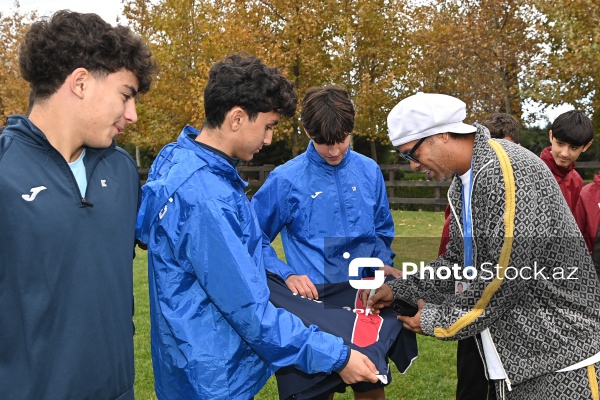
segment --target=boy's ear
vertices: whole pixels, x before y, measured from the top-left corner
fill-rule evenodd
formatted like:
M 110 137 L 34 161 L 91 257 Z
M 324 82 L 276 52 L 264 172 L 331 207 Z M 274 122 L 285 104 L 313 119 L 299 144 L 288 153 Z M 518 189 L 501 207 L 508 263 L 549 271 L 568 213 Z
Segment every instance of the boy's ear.
M 583 152 L 584 152 L 591 147 L 593 140 L 593 138 L 590 142 L 585 145 L 582 151 Z
M 70 91 L 76 96 L 82 99 L 87 88 L 89 79 L 90 79 L 90 74 L 88 70 L 84 68 L 77 68 L 67 77 L 66 81 Z
M 244 110 L 241 107 L 237 106 L 231 109 L 226 115 L 226 120 L 225 122 L 229 124 L 231 130 L 236 131 L 240 128 L 243 118 L 245 114 Z
M 549 130 L 549 139 L 551 143 L 553 138 L 552 131 L 552 130 Z

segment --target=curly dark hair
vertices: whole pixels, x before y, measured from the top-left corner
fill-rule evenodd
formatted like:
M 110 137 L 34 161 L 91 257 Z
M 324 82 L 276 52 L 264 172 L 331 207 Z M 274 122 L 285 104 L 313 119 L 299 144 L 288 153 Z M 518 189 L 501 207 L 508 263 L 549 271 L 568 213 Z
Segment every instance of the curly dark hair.
M 120 25 L 113 27 L 96 14 L 84 14 L 61 9 L 49 18 L 44 18 L 32 24 L 21 45 L 19 61 L 22 76 L 29 83 L 35 99 L 43 100 L 55 93 L 75 69 L 84 68 L 97 76 L 105 76 L 123 69 L 130 71 L 137 77 L 139 85 L 138 92 L 143 94 L 149 90 L 152 78 L 158 69 L 149 47 L 142 38 L 126 27 Z
M 322 88 L 318 87 L 310 88 L 307 92 L 302 103 L 301 119 L 303 127 L 309 136 L 315 143 L 320 144 L 332 145 L 343 142 L 346 138 L 354 130 L 355 109 L 347 91 L 337 86 L 327 86 Z
M 209 79 L 204 91 L 205 126 L 212 129 L 219 128 L 223 123 L 226 113 L 236 106 L 241 107 L 248 115 L 251 120 L 255 120 L 260 112 L 266 112 L 275 111 L 287 117 L 293 116 L 296 110 L 297 102 L 297 96 L 292 83 L 281 74 L 278 69 L 266 66 L 261 60 L 246 53 L 241 52 L 228 55 L 212 67 L 209 73 Z

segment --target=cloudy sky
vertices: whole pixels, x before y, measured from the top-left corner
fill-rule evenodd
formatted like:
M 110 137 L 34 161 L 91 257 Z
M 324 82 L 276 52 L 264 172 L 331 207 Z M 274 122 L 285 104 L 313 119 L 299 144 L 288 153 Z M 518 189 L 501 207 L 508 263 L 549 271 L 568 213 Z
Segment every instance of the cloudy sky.
M 57 10 L 68 9 L 75 11 L 87 13 L 93 12 L 99 15 L 109 23 L 114 24 L 117 22 L 117 18 L 121 13 L 123 6 L 120 0 L 19 0 L 20 7 L 21 11 L 26 12 L 37 10 L 40 15 L 50 15 Z M 4 13 L 8 13 L 15 9 L 15 0 L 0 0 L 0 12 Z

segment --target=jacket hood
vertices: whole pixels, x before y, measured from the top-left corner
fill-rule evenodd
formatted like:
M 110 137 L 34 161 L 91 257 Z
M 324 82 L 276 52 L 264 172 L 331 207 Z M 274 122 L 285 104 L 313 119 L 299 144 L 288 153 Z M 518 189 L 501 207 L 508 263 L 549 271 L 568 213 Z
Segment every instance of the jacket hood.
M 248 184 L 243 181 L 234 167 L 221 157 L 214 153 L 203 148 L 193 141 L 200 131 L 190 126 L 185 126 L 181 132 L 176 142 L 166 145 L 160 152 L 153 163 L 148 175 L 147 183 L 142 187 L 142 199 L 137 219 L 136 230 L 136 237 L 144 243 L 148 243 L 151 226 L 162 210 L 168 207 L 169 199 L 196 171 L 206 166 L 210 167 L 214 173 L 233 181 L 238 181 L 244 188 Z
M 44 133 L 24 115 L 13 115 L 8 117 L 7 125 L 3 133 L 4 134 L 14 133 L 16 139 L 25 140 L 31 144 L 34 144 L 41 147 L 48 148 L 52 147 L 49 142 Z
M 28 117 L 21 115 L 13 115 L 8 117 L 7 125 L 2 134 L 8 136 L 12 134 L 12 137 L 17 140 L 21 140 L 48 150 L 55 150 L 54 148 L 45 135 L 35 124 L 30 121 Z M 88 151 L 86 156 L 89 160 L 92 154 L 99 156 L 107 150 L 113 150 L 116 146 L 114 139 L 108 148 L 92 148 L 85 146 Z

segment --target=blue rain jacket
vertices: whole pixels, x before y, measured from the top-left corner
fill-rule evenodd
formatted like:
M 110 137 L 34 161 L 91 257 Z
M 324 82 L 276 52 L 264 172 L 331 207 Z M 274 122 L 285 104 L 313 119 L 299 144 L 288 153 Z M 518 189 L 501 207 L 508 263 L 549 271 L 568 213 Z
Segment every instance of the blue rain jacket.
M 137 237 L 148 245 L 149 283 L 151 315 L 151 341 L 156 393 L 159 399 L 248 399 L 258 392 L 273 372 L 282 366 L 293 365 L 308 373 L 336 371 L 344 365 L 349 351 L 341 339 L 321 331 L 315 326 L 305 327 L 301 320 L 287 311 L 275 307 L 270 303 L 262 250 L 263 235 L 244 190 L 247 185 L 239 176 L 235 168 L 220 156 L 199 146 L 194 139 L 200 131 L 186 126 L 176 142 L 164 147 L 152 165 L 143 193 L 137 224 Z
M 394 237 L 394 225 L 385 188 L 385 183 L 379 166 L 371 159 L 349 149 L 339 165 L 331 166 L 318 154 L 311 141 L 308 146 L 307 151 L 274 170 L 251 200 L 261 226 L 269 241 L 265 244 L 266 268 L 286 279 L 292 274 L 308 276 L 313 283 L 332 283 L 350 280 L 348 272 L 349 262 L 357 257 L 377 257 L 386 265 L 391 265 L 395 255 L 390 247 Z M 269 244 L 280 232 L 283 243 L 287 264 L 277 258 L 275 251 Z M 363 276 L 371 275 L 371 269 L 362 269 Z

